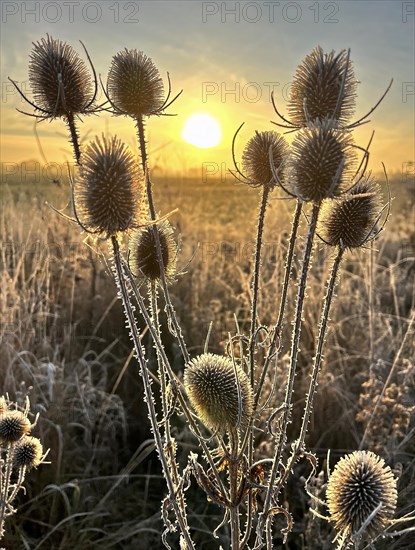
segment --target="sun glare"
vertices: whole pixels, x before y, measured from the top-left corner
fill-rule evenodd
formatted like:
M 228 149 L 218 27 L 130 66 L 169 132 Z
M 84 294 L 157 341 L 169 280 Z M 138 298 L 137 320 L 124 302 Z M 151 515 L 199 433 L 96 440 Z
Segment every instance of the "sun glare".
M 182 132 L 182 136 L 185 141 L 199 148 L 210 148 L 219 144 L 221 139 L 221 130 L 218 121 L 208 114 L 196 114 L 189 117 L 186 121 Z

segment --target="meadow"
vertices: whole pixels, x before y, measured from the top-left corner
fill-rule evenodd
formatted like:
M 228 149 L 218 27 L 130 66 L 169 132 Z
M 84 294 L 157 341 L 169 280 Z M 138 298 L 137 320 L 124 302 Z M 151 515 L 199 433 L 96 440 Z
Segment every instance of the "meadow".
M 6 549 L 129 549 L 161 548 L 160 496 L 166 492 L 150 432 L 141 382 L 119 299 L 107 262 L 107 243 L 82 235 L 78 226 L 60 217 L 47 203 L 60 210 L 67 206 L 69 193 L 68 183 L 9 181 L 2 185 L 1 302 L 1 357 L 0 388 L 20 404 L 29 395 L 33 411 L 41 414 L 35 434 L 50 451 L 48 462 L 29 474 L 26 494 L 18 494 L 17 513 L 9 519 L 3 544 Z M 410 512 L 415 488 L 415 381 L 413 336 L 415 252 L 415 201 L 412 181 L 391 180 L 392 212 L 385 229 L 372 245 L 346 254 L 332 310 L 321 375 L 307 442 L 319 460 L 319 481 L 314 488 L 317 495 L 322 493 L 328 448 L 332 464 L 339 457 L 360 447 L 379 453 L 399 477 L 398 517 Z M 164 178 L 160 173 L 153 185 L 156 208 L 164 214 L 178 208 L 170 219 L 181 242 L 178 269 L 183 271 L 171 288 L 171 295 L 191 356 L 202 353 L 210 323 L 212 328 L 208 351 L 223 354 L 229 333 L 235 331 L 234 313 L 242 330 L 249 328 L 250 296 L 259 190 L 233 182 L 231 175 L 226 181 Z M 281 200 L 277 190 L 267 211 L 258 312 L 262 326 L 275 322 L 294 201 Z M 293 414 L 287 435 L 298 433 L 315 344 L 321 301 L 333 253 L 320 241 L 314 251 L 304 313 Z M 276 548 L 307 550 L 332 548 L 333 534 L 329 526 L 312 516 L 302 481 L 308 474 L 308 464 L 299 463 L 284 490 L 280 501 L 289 503 L 295 524 L 286 544 L 275 538 Z M 221 520 L 220 512 L 193 483 L 187 494 L 188 520 L 198 549 L 229 547 L 229 534 L 226 528 L 220 532 L 220 540 L 213 542 L 211 532 Z M 179 445 L 178 460 L 184 465 L 188 451 L 197 449 L 196 441 L 179 415 L 171 426 Z M 166 351 L 176 374 L 181 378 L 184 365 L 177 343 L 164 326 Z M 277 372 L 271 372 L 276 381 L 276 400 L 283 400 L 289 349 L 283 349 Z M 413 549 L 413 532 L 395 539 L 376 542 L 376 549 Z M 157 355 L 143 324 L 142 340 L 154 374 L 157 370 Z M 268 442 L 265 434 L 258 434 L 257 459 L 267 456 Z M 293 317 L 296 286 L 290 285 L 287 306 L 286 319 Z M 300 270 L 300 258 L 294 257 L 293 279 Z M 300 228 L 302 236 L 307 223 L 304 216 Z M 383 398 L 374 408 L 383 389 Z

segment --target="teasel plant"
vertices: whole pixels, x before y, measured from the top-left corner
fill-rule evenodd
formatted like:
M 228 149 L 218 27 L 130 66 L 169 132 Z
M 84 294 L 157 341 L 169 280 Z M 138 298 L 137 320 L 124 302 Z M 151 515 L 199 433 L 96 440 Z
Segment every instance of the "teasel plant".
M 274 132 L 256 132 L 243 149 L 241 170 L 236 163 L 235 143 L 240 127 L 231 142 L 236 179 L 261 191 L 252 282 L 250 326 L 248 336 L 244 335 L 235 317 L 235 335 L 229 334 L 224 354 L 209 353 L 209 330 L 202 355 L 191 357 L 170 297 L 169 288 L 179 275 L 176 263 L 179 248 L 167 215 L 159 215 L 154 201 L 145 125 L 151 116 L 171 116 L 166 111 L 182 92 L 171 99 L 170 76 L 165 97 L 163 80 L 154 62 L 141 51 L 124 49 L 113 57 L 104 91 L 107 102 L 102 108 L 113 115 L 131 117 L 136 128 L 140 158 L 136 158 L 118 138 L 100 137 L 80 149 L 70 132 L 79 169 L 75 177 L 70 176 L 73 218 L 66 216 L 93 238 L 108 242 L 112 261 L 112 270 L 139 366 L 151 429 L 167 487 L 167 495 L 162 504 L 162 516 L 166 528 L 162 535 L 163 544 L 169 548 L 168 533 L 179 530 L 180 548 L 190 550 L 196 547 L 189 530 L 186 492 L 193 478 L 209 500 L 223 509 L 223 519 L 212 534 L 216 538 L 220 529 L 230 527 L 231 550 L 273 548 L 272 521 L 277 514 L 284 514 L 287 524 L 282 533 L 286 539 L 293 523 L 289 510 L 279 503 L 280 493 L 298 460 L 305 457 L 316 469 L 316 457 L 306 450 L 305 439 L 317 388 L 330 312 L 342 258 L 347 251 L 364 247 L 376 237 L 388 217 L 390 202 L 384 207 L 380 205 L 378 188 L 367 171 L 370 143 L 365 149 L 354 145 L 352 130 L 364 122 L 372 111 L 354 123 L 349 122 L 354 112 L 356 84 L 349 51 L 326 54 L 318 47 L 297 70 L 289 108 L 292 123 L 284 118 L 282 127 L 297 132 L 290 149 L 282 136 Z M 307 283 L 316 238 L 336 251 L 325 295 L 300 433 L 291 446 L 287 445 Z M 296 200 L 276 323 L 269 329 L 259 324 L 258 303 L 260 285 L 262 242 L 267 207 L 276 187 L 286 198 Z M 297 252 L 300 218 L 304 213 L 307 229 L 302 256 L 291 338 L 290 360 L 283 403 L 274 403 L 275 386 L 264 396 L 265 380 L 283 348 L 283 330 L 294 256 Z M 178 464 L 177 454 L 178 444 L 172 434 L 171 421 L 175 413 L 181 416 L 196 439 L 199 453 L 191 452 L 184 467 Z M 168 328 L 179 345 L 184 363 L 183 380 L 175 373 L 163 344 L 164 337 L 159 294 L 161 288 Z M 265 408 L 272 409 L 266 426 L 273 439 L 273 456 L 255 462 L 255 434 L 260 425 L 260 414 Z M 157 356 L 157 376 L 150 371 L 136 314 L 137 309 L 145 323 Z M 263 347 L 268 346 L 262 366 L 258 364 L 257 343 L 262 330 L 268 335 Z M 336 511 L 330 511 L 331 523 L 344 534 L 343 524 L 337 523 Z M 55 99 L 62 96 L 62 75 L 55 84 Z M 80 100 L 78 113 L 92 109 L 92 104 Z M 363 508 L 369 515 L 358 528 L 369 525 L 373 511 Z M 159 391 L 161 415 L 156 411 L 156 387 Z M 356 169 L 356 150 L 364 154 Z M 71 85 L 83 88 L 76 78 Z M 243 515 L 246 519 L 244 529 L 241 524 Z M 391 506 L 386 518 L 392 517 Z M 71 94 L 64 88 L 65 98 Z M 148 300 L 142 289 L 147 288 Z
M 19 491 L 23 491 L 27 473 L 34 468 L 45 462 L 48 451 L 44 453 L 42 445 L 39 439 L 29 435 L 32 430 L 36 425 L 38 418 L 37 415 L 32 423 L 29 419 L 30 409 L 30 403 L 27 397 L 23 410 L 19 410 L 16 403 L 11 403 L 7 396 L 0 396 L 0 542 L 4 535 L 6 519 L 17 511 L 13 503 Z
M 17 110 L 23 114 L 36 118 L 38 122 L 62 118 L 67 124 L 70 134 L 70 142 L 73 148 L 76 162 L 79 165 L 81 153 L 76 121 L 87 115 L 98 113 L 101 108 L 95 104 L 99 87 L 96 72 L 86 47 L 81 43 L 91 68 L 92 74 L 85 63 L 71 45 L 63 41 L 53 38 L 47 33 L 46 38 L 34 43 L 29 58 L 29 81 L 34 98 L 33 102 L 23 93 L 16 82 L 8 77 L 22 98 L 34 109 L 34 113 L 29 113 Z

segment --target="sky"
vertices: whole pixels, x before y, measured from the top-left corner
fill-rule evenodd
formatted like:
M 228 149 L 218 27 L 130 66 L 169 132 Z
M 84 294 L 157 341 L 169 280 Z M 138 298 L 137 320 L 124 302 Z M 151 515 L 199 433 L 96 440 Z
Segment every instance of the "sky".
M 49 35 L 68 42 L 85 59 L 79 39 L 85 44 L 98 74 L 105 83 L 113 54 L 125 48 L 136 48 L 152 58 L 165 80 L 168 70 L 174 92 L 184 91 L 169 110 L 175 117 L 151 117 L 147 124 L 151 168 L 166 175 L 197 175 L 227 178 L 227 169 L 232 168 L 231 145 L 233 135 L 240 124 L 245 123 L 236 143 L 237 158 L 255 131 L 271 130 L 284 131 L 270 123 L 278 120 L 270 101 L 270 91 L 274 90 L 277 106 L 285 114 L 290 82 L 299 63 L 319 44 L 325 51 L 350 49 L 356 76 L 359 80 L 356 119 L 367 113 L 383 93 L 392 77 L 392 88 L 377 110 L 369 117 L 371 121 L 354 131 L 355 142 L 364 148 L 375 129 L 375 136 L 371 149 L 370 168 L 379 173 L 383 161 L 389 173 L 407 174 L 413 170 L 415 142 L 414 111 L 415 86 L 414 65 L 414 1 L 380 0 L 234 2 L 168 1 L 3 1 L 1 25 L 2 98 L 1 103 L 1 155 L 3 174 L 12 171 L 11 165 L 32 159 L 62 165 L 72 158 L 65 123 L 60 120 L 36 124 L 37 142 L 33 119 L 17 112 L 16 107 L 31 112 L 8 81 L 9 76 L 19 83 L 31 98 L 28 77 L 28 61 L 33 42 Z M 79 133 L 84 142 L 102 133 L 116 134 L 137 151 L 135 130 L 132 120 L 106 114 L 85 117 L 79 124 Z M 201 148 L 184 140 L 182 134 L 189 117 L 196 114 L 210 115 L 220 128 L 220 142 L 213 147 Z

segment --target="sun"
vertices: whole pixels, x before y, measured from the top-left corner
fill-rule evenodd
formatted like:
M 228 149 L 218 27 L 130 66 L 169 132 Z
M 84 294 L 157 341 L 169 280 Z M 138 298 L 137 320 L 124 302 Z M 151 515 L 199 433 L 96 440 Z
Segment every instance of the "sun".
M 185 141 L 199 148 L 210 148 L 219 144 L 221 140 L 221 129 L 217 120 L 208 114 L 194 114 L 187 119 L 182 132 L 182 136 Z

